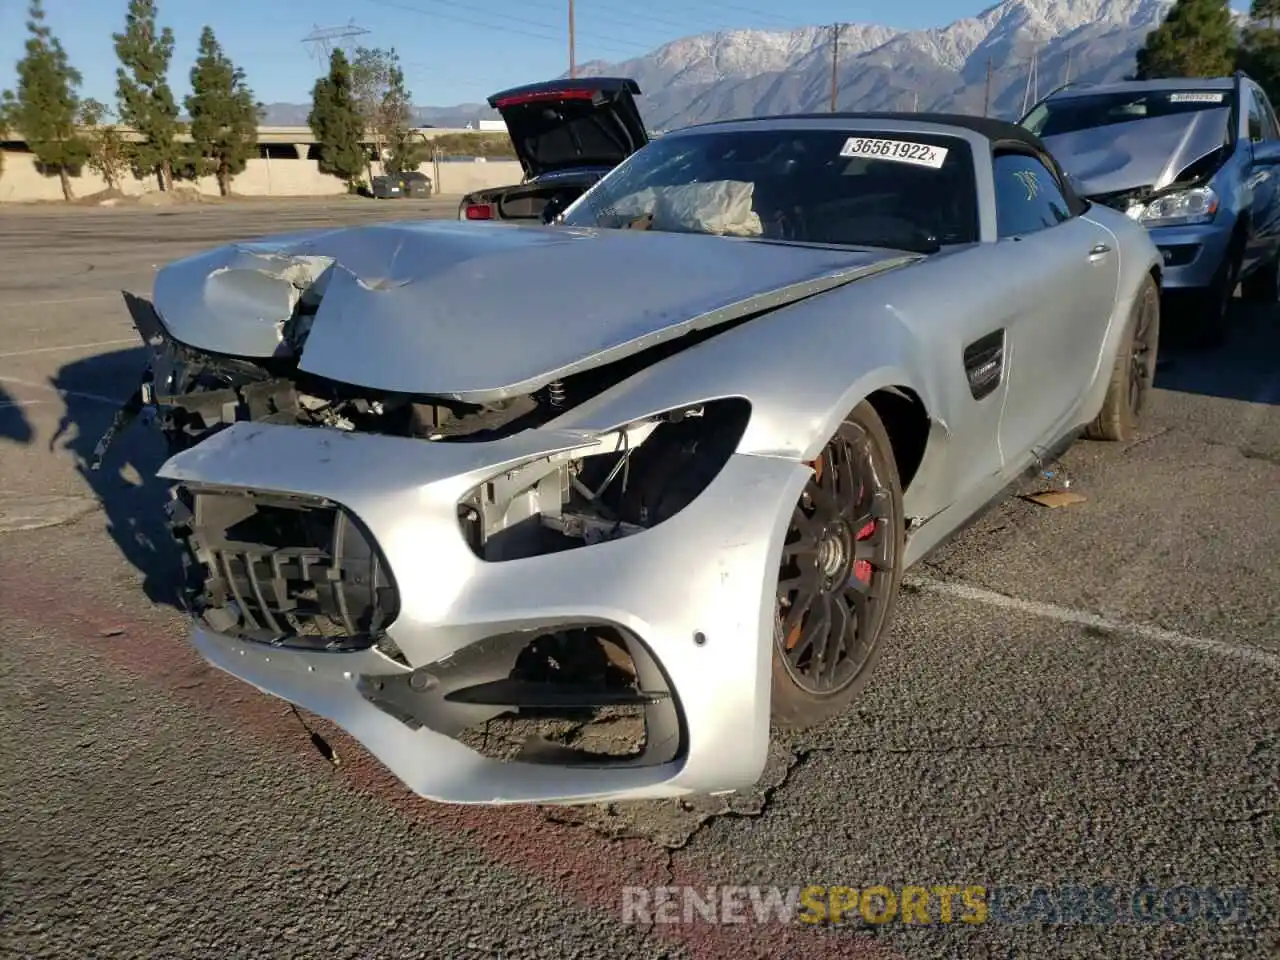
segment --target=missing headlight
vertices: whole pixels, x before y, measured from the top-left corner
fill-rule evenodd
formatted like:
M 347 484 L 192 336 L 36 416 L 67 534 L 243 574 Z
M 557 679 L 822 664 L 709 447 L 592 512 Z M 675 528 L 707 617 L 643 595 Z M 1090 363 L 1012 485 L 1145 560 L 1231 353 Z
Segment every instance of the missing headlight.
M 545 460 L 513 470 L 474 489 L 459 505 L 459 522 L 477 557 L 491 561 L 509 560 L 570 549 L 636 534 L 664 522 L 692 502 L 715 478 L 739 444 L 750 417 L 750 404 L 743 398 L 726 398 L 677 408 L 618 430 L 600 439 L 604 451 L 574 458 Z

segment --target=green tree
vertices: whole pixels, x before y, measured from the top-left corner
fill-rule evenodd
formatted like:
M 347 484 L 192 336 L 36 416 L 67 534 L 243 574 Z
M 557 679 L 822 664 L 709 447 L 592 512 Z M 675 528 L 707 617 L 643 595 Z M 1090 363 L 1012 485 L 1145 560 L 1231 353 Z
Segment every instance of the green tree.
M 1238 54 L 1238 66 L 1259 83 L 1274 104 L 1280 94 L 1280 25 L 1280 0 L 1254 0 L 1250 13 L 1250 24 L 1244 29 Z
M 81 102 L 79 120 L 88 149 L 86 164 L 104 180 L 108 188 L 119 190 L 125 173 L 133 162 L 132 145 L 125 140 L 110 115 L 108 108 L 97 100 L 90 98 Z
M 76 125 L 80 103 L 77 90 L 81 82 L 81 74 L 71 66 L 60 43 L 45 24 L 41 0 L 32 0 L 27 28 L 30 35 L 25 45 L 25 53 L 15 66 L 18 80 L 15 91 L 6 90 L 3 95 L 4 113 L 10 125 L 22 134 L 44 172 L 58 174 L 64 199 L 73 199 L 70 177 L 76 173 L 87 157 L 88 148 Z
M 354 189 L 366 165 L 367 153 L 362 145 L 363 133 L 363 122 L 353 97 L 351 65 L 341 49 L 331 52 L 329 74 L 318 79 L 313 88 L 311 110 L 308 117 L 308 123 L 320 148 L 319 168 L 322 172 L 336 176 L 345 182 L 349 189 Z
M 175 138 L 181 129 L 178 106 L 167 80 L 175 39 L 170 28 L 157 29 L 155 0 L 129 0 L 125 31 L 113 35 L 115 52 L 120 62 L 117 72 L 117 88 L 120 119 L 144 138 L 136 148 L 136 161 L 139 169 L 156 174 L 161 191 L 172 187 L 174 165 L 180 158 L 182 150 Z
M 1176 0 L 1164 22 L 1147 36 L 1144 46 L 1137 52 L 1137 79 L 1153 79 L 1169 77 L 1209 77 L 1230 75 L 1236 64 L 1236 35 L 1228 0 Z
M 388 73 L 388 83 L 381 99 L 377 120 L 379 135 L 386 145 L 387 153 L 383 164 L 385 173 L 398 174 L 416 170 L 425 157 L 425 145 L 413 135 L 412 118 L 412 97 L 405 85 L 404 76 L 396 60 Z
M 9 133 L 8 106 L 1 94 L 0 97 L 0 140 L 8 139 Z M 0 175 L 3 175 L 5 156 L 5 151 L 0 147 Z
M 1270 29 L 1274 30 L 1280 27 L 1280 0 L 1253 0 L 1250 11 L 1250 20 L 1257 24 L 1264 24 Z
M 190 121 L 190 131 L 199 172 L 216 176 L 221 196 L 229 196 L 231 178 L 244 170 L 247 160 L 257 152 L 257 126 L 263 112 L 246 83 L 243 70 L 235 66 L 223 52 L 211 27 L 206 26 L 201 33 L 198 56 L 190 74 L 192 92 L 184 101 Z
M 412 106 L 397 52 L 393 49 L 387 50 L 358 47 L 352 66 L 354 99 L 368 135 L 372 137 L 375 155 L 381 160 L 383 173 L 397 173 L 417 167 L 418 147 L 410 140 Z

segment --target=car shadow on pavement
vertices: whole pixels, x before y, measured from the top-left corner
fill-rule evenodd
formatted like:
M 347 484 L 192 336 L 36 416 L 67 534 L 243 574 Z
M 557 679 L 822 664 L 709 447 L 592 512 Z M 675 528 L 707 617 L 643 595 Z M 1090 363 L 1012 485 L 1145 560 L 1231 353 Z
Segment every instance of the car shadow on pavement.
M 49 384 L 63 395 L 66 410 L 50 443 L 50 451 L 60 446 L 72 454 L 76 470 L 96 496 L 106 516 L 107 530 L 128 562 L 142 574 L 144 592 L 153 603 L 181 606 L 178 591 L 180 563 L 177 548 L 165 525 L 164 505 L 167 499 L 167 482 L 155 477 L 166 456 L 161 436 L 137 422 L 116 437 L 97 470 L 93 469 L 96 448 L 119 408 L 106 401 L 117 398 L 122 405 L 137 387 L 146 362 L 146 351 L 140 347 L 84 358 L 61 367 Z
M 1227 343 L 1218 349 L 1203 351 L 1161 348 L 1155 386 L 1163 390 L 1271 405 L 1280 405 L 1280 325 L 1280 305 L 1260 306 L 1236 300 L 1232 306 L 1230 331 Z
M 21 403 L 0 386 L 0 439 L 25 445 L 31 443 L 34 433 Z

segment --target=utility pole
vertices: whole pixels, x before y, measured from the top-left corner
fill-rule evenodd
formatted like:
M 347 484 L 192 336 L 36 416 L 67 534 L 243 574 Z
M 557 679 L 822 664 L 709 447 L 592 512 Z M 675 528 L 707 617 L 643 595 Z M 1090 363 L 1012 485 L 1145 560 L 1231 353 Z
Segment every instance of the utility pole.
M 832 36 L 832 61 L 830 107 L 830 112 L 836 112 L 838 95 L 838 61 L 839 41 L 842 24 L 836 23 L 831 26 Z
M 917 90 L 913 96 L 913 105 L 912 112 L 919 112 L 919 94 Z
M 1068 61 L 1066 69 L 1065 83 L 1069 84 L 1072 80 L 1074 48 L 1068 50 Z
M 1024 94 L 1024 99 L 1022 109 L 1022 116 L 1026 114 L 1031 105 L 1035 102 L 1033 96 L 1038 98 L 1038 47 L 1033 53 Z
M 993 60 L 989 57 L 987 62 L 985 86 L 983 116 L 990 117 L 990 111 L 993 76 Z
M 576 78 L 575 25 L 575 5 L 574 0 L 568 0 L 568 34 L 569 56 L 569 74 L 570 78 Z

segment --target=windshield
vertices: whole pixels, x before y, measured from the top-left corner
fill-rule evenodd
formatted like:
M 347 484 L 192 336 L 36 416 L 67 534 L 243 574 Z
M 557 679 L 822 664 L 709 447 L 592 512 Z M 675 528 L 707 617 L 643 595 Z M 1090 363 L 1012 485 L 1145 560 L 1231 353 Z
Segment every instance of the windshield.
M 810 244 L 874 246 L 929 252 L 943 245 L 977 242 L 978 218 L 972 156 L 967 142 L 955 136 L 774 129 L 727 132 L 702 132 L 664 137 L 631 156 L 566 211 L 560 222 L 573 226 L 711 234 Z
M 1081 130 L 1140 120 L 1223 108 L 1230 105 L 1230 92 L 1221 90 L 1163 90 L 1159 91 L 1127 92 L 1050 99 L 1040 104 L 1027 115 L 1022 125 L 1037 136 L 1046 137 L 1071 133 Z

